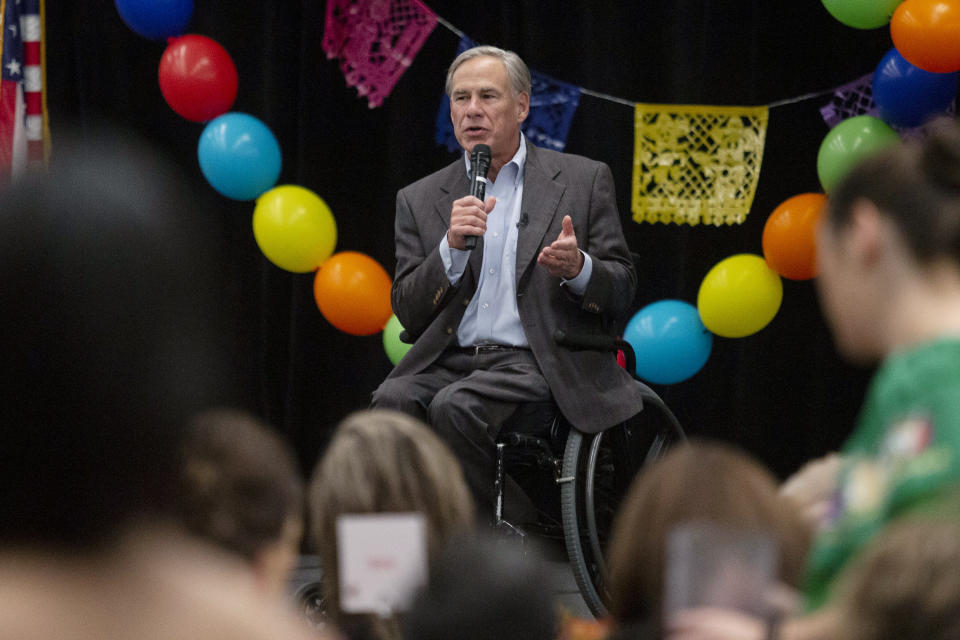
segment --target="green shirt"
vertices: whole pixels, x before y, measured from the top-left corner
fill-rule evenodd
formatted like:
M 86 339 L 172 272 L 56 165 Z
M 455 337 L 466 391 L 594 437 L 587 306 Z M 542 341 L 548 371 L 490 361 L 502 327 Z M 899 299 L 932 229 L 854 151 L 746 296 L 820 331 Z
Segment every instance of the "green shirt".
M 833 583 L 843 567 L 885 525 L 901 515 L 926 510 L 939 511 L 945 508 L 943 496 L 960 481 L 960 337 L 937 340 L 887 358 L 872 381 L 856 429 L 843 448 L 844 460 L 839 483 L 826 524 L 816 537 L 808 563 L 805 588 L 808 610 L 816 609 L 828 600 Z

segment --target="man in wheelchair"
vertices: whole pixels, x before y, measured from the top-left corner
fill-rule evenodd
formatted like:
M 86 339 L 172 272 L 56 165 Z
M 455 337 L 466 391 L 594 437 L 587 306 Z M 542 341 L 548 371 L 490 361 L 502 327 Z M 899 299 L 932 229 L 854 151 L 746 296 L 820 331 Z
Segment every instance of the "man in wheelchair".
M 373 406 L 403 410 L 428 422 L 459 457 L 482 518 L 494 512 L 495 441 L 503 424 L 523 405 L 553 401 L 568 422 L 582 432 L 595 434 L 640 412 L 644 391 L 607 351 L 559 347 L 554 338 L 557 332 L 610 335 L 633 300 L 637 277 L 622 231 L 611 172 L 604 163 L 536 147 L 520 132 L 530 104 L 530 72 L 517 54 L 492 47 L 476 47 L 460 54 L 449 67 L 446 84 L 454 130 L 465 155 L 446 167 L 398 191 L 395 230 L 397 264 L 392 294 L 392 306 L 414 345 L 372 396 Z M 510 477 L 506 479 L 505 517 L 514 524 L 535 518 L 535 510 Z M 490 147 L 489 175 L 478 177 L 487 184 L 485 201 L 471 195 L 471 153 L 478 144 Z M 470 236 L 476 238 L 476 248 L 467 248 Z

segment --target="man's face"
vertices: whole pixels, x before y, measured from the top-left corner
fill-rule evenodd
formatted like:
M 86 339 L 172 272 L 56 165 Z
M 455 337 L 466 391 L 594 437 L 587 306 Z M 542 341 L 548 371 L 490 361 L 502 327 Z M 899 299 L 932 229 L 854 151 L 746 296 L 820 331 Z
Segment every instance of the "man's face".
M 520 125 L 527 116 L 529 107 L 529 95 L 525 93 L 516 94 L 510 85 L 505 66 L 498 58 L 480 56 L 466 61 L 458 67 L 452 78 L 451 101 L 451 116 L 457 141 L 469 153 L 477 143 L 490 145 L 495 168 L 501 166 L 510 160 L 518 148 Z

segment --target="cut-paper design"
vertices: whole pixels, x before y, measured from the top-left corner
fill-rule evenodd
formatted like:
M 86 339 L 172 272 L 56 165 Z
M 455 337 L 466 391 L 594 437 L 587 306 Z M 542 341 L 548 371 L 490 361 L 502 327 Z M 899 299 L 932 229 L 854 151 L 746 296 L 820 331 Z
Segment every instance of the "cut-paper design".
M 632 208 L 634 221 L 688 224 L 738 224 L 744 221 L 752 205 L 761 168 L 768 117 L 768 107 L 743 107 L 637 104 L 635 108 L 635 144 L 632 189 Z

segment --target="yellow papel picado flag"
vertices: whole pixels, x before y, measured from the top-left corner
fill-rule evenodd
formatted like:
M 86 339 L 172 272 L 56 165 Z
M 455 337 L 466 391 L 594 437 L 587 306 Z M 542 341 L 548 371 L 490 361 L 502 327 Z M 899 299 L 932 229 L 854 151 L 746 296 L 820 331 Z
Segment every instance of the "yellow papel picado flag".
M 716 225 L 742 223 L 751 209 L 761 168 L 768 117 L 768 107 L 741 107 L 686 105 L 662 105 L 637 103 L 635 109 L 635 143 L 632 188 L 632 209 L 635 222 L 658 222 L 696 225 L 701 223 Z

